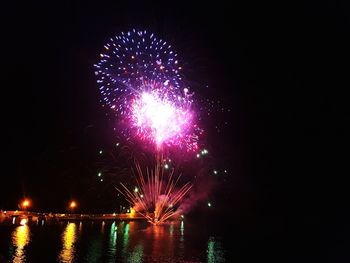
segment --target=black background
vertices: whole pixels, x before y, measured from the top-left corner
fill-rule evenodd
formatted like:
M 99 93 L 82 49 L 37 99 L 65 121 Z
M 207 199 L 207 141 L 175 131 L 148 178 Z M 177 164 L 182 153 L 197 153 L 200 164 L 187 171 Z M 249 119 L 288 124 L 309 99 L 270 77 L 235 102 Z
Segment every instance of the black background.
M 0 185 L 0 209 L 16 209 L 19 199 L 27 195 L 33 199 L 34 210 L 57 211 L 64 209 L 68 200 L 74 198 L 80 200 L 82 209 L 87 211 L 111 206 L 102 203 L 106 188 L 94 185 L 98 149 L 109 143 L 105 114 L 99 104 L 99 97 L 92 67 L 105 41 L 111 36 L 134 27 L 149 29 L 172 42 L 183 58 L 188 59 L 189 79 L 211 85 L 202 95 L 222 100 L 232 110 L 228 127 L 217 137 L 213 132 L 208 140 L 223 168 L 228 168 L 230 175 L 213 196 L 218 204 L 212 211 L 196 211 L 207 218 L 220 213 L 230 218 L 225 225 L 235 222 L 250 240 L 255 240 L 261 256 L 275 250 L 294 260 L 309 262 L 316 258 L 332 262 L 345 262 L 349 233 L 349 149 L 349 111 L 348 102 L 350 47 L 349 35 L 350 31 L 349 5 L 342 2 L 329 1 L 305 2 L 301 4 L 255 3 L 239 1 L 228 4 L 216 1 L 197 3 L 171 1 L 127 2 L 109 1 L 92 3 L 67 1 L 43 2 L 15 2 L 2 6 L 1 60 L 2 68 L 2 167 Z

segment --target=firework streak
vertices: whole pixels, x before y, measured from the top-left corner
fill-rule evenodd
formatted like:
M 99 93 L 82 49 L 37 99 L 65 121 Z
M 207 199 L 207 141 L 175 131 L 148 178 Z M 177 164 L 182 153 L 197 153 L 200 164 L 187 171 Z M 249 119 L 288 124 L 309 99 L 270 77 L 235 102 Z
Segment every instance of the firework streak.
M 154 225 L 162 223 L 180 212 L 176 207 L 190 190 L 192 188 L 192 184 L 188 182 L 181 187 L 177 188 L 177 186 L 180 176 L 175 179 L 173 170 L 169 172 L 169 175 L 164 175 L 164 169 L 162 169 L 160 163 L 158 162 L 154 170 L 147 170 L 146 177 L 143 173 L 140 166 L 136 163 L 137 175 L 137 179 L 136 179 L 138 187 L 131 191 L 123 184 L 121 182 L 122 189 L 116 189 L 127 198 L 125 199 L 134 207 L 132 208 Z

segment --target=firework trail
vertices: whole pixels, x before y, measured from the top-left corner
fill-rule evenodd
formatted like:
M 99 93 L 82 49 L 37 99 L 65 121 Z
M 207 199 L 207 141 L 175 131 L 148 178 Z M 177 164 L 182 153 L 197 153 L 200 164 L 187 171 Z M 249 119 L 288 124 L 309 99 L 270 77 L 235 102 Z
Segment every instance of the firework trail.
M 144 145 L 152 145 L 156 151 L 160 151 L 167 147 L 176 146 L 187 151 L 196 151 L 198 147 L 198 137 L 202 132 L 197 123 L 197 115 L 193 108 L 193 95 L 185 85 L 181 73 L 182 69 L 176 53 L 172 50 L 171 45 L 151 33 L 135 30 L 121 34 L 109 40 L 100 56 L 99 62 L 94 65 L 100 92 L 102 96 L 102 105 L 109 108 L 117 117 L 119 124 L 118 131 L 126 137 L 134 137 L 142 141 Z
M 180 211 L 177 207 L 186 195 L 192 189 L 192 185 L 189 181 L 180 187 L 178 187 L 180 176 L 176 177 L 174 175 L 174 170 L 170 171 L 169 175 L 165 175 L 164 170 L 158 161 L 154 169 L 155 170 L 147 170 L 146 176 L 142 171 L 140 165 L 136 164 L 137 176 L 136 183 L 137 181 L 137 187 L 130 191 L 125 185 L 121 183 L 122 189 L 117 188 L 118 191 L 125 196 L 126 200 L 133 206 L 133 209 L 145 218 L 151 223 L 155 225 L 162 223 L 174 216 Z

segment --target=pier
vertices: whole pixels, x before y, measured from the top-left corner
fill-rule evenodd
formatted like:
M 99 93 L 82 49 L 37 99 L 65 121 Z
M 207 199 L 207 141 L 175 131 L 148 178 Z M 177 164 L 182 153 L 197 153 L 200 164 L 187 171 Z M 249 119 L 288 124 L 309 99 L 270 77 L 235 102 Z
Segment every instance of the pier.
M 136 213 L 125 213 L 119 214 L 115 213 L 111 214 L 108 213 L 104 214 L 91 214 L 69 213 L 44 213 L 25 211 L 2 211 L 0 214 L 0 222 L 4 220 L 14 220 L 27 219 L 31 221 L 43 220 L 48 221 L 48 220 L 53 221 L 82 220 L 88 220 L 92 221 L 103 220 L 103 221 L 108 220 L 144 220 L 144 218 Z

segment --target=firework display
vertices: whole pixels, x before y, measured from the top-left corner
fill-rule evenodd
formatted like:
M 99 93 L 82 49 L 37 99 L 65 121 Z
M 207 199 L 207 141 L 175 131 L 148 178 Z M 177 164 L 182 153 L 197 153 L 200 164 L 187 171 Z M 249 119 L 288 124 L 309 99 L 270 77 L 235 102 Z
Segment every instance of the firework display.
M 147 219 L 151 224 L 156 225 L 162 223 L 179 213 L 182 210 L 177 209 L 179 204 L 192 187 L 192 183 L 188 182 L 179 187 L 178 184 L 180 176 L 176 177 L 174 175 L 174 170 L 171 170 L 167 176 L 160 163 L 158 163 L 153 170 L 147 170 L 146 176 L 142 171 L 140 165 L 136 164 L 137 172 L 137 177 L 136 181 L 137 187 L 130 191 L 125 185 L 121 183 L 122 189 L 117 188 L 119 192 L 123 194 L 128 202 L 132 205 L 134 210 Z
M 183 81 L 181 74 L 182 67 L 180 65 L 177 54 L 172 49 L 170 44 L 156 37 L 151 32 L 135 30 L 121 34 L 109 40 L 100 56 L 99 62 L 94 65 L 100 92 L 102 97 L 101 101 L 103 106 L 107 107 L 115 114 L 121 125 L 118 130 L 127 137 L 134 137 L 139 139 L 146 145 L 152 144 L 158 150 L 162 147 L 169 147 L 176 146 L 187 151 L 196 151 L 198 147 L 198 137 L 200 130 L 196 122 L 196 114 L 193 108 L 193 95 Z
M 140 164 L 136 165 L 137 174 L 135 188 L 130 188 L 130 184 L 120 183 L 122 188 L 117 188 L 137 213 L 141 215 L 154 225 L 162 223 L 181 212 L 180 206 L 193 186 L 190 179 L 182 181 L 179 177 L 174 176 L 174 169 L 169 169 L 168 163 L 163 163 L 163 154 L 170 163 L 169 149 L 177 148 L 182 152 L 192 152 L 194 157 L 200 151 L 198 142 L 203 130 L 199 128 L 198 122 L 199 118 L 192 92 L 185 84 L 182 73 L 183 68 L 177 54 L 167 42 L 146 31 L 134 30 L 112 37 L 105 45 L 99 60 L 94 66 L 101 97 L 102 106 L 112 112 L 118 125 L 116 131 L 127 138 L 132 143 L 137 142 L 142 146 L 154 153 L 156 164 L 153 170 L 149 169 L 143 174 Z M 208 151 L 202 149 L 202 155 L 206 155 Z

